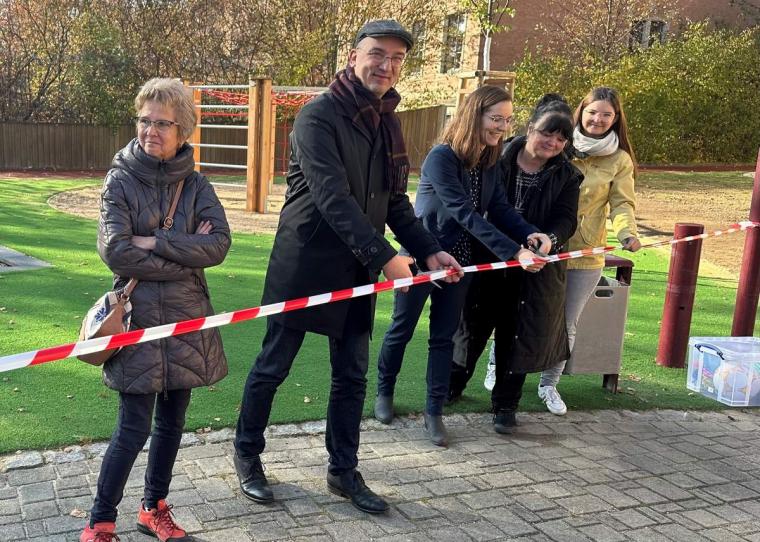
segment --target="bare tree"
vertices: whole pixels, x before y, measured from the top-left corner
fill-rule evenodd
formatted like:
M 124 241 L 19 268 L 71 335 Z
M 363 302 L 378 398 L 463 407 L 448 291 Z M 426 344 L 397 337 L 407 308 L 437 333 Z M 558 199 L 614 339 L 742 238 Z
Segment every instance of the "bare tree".
M 0 118 L 26 121 L 39 118 L 56 86 L 60 84 L 68 67 L 67 56 L 73 28 L 86 3 L 79 0 L 1 0 L 0 5 L 0 42 L 3 46 L 0 55 Z
M 628 51 L 631 45 L 631 34 L 636 31 L 638 25 L 651 21 L 666 23 L 676 19 L 679 12 L 678 3 L 673 0 L 548 0 L 542 19 L 546 21 L 538 26 L 546 32 L 549 39 L 547 50 L 574 58 L 590 57 L 602 61 L 608 61 L 619 57 Z
M 492 39 L 494 34 L 508 29 L 510 27 L 504 23 L 504 16 L 514 17 L 515 13 L 515 9 L 510 6 L 512 0 L 461 0 L 462 6 L 467 9 L 470 14 L 474 15 L 478 22 L 482 34 L 484 38 L 484 43 L 482 59 L 483 64 L 482 67 L 484 71 L 490 71 L 490 55 Z
M 331 80 L 359 27 L 370 18 L 394 18 L 409 26 L 424 20 L 433 31 L 442 19 L 442 4 L 425 0 L 381 0 L 371 3 L 361 0 L 0 0 L 0 121 L 21 120 L 97 122 L 119 124 L 129 115 L 129 100 L 141 83 L 151 77 L 164 76 L 209 83 L 243 83 L 253 75 L 270 75 L 278 85 L 325 85 Z
M 757 26 L 760 22 L 760 0 L 730 0 L 730 5 L 737 7 L 740 11 L 743 17 L 748 23 L 749 26 Z

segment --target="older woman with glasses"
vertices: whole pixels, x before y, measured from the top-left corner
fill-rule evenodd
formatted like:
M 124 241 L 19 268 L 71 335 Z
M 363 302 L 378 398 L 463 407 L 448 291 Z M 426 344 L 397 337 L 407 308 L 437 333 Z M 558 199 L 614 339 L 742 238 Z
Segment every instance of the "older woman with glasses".
M 142 329 L 214 314 L 203 269 L 222 263 L 232 241 L 224 211 L 207 178 L 194 171 L 193 149 L 185 142 L 194 129 L 196 118 L 192 97 L 181 83 L 172 79 L 151 79 L 141 88 L 135 100 L 137 136 L 116 154 L 102 188 L 98 243 L 99 255 L 114 274 L 114 289 L 121 289 L 133 278 L 139 281 L 131 294 L 132 312 L 131 329 Z M 137 514 L 137 530 L 163 541 L 186 540 L 186 533 L 175 522 L 166 501 L 192 388 L 211 385 L 227 375 L 227 364 L 218 329 L 209 329 L 125 347 L 104 363 L 103 376 L 106 385 L 119 392 L 120 404 L 116 427 L 101 465 L 94 504 L 79 542 L 102 542 L 116 540 L 115 522 L 127 479 L 139 452 L 151 435 L 145 478 L 144 498 Z M 162 226 L 176 201 L 173 220 Z
M 533 244 L 542 250 L 548 250 L 551 244 L 549 238 L 523 219 L 508 202 L 497 164 L 504 136 L 512 118 L 512 99 L 506 89 L 485 85 L 472 92 L 466 99 L 444 133 L 443 142 L 432 149 L 423 163 L 414 209 L 425 226 L 437 239 L 443 249 L 450 252 L 462 266 L 476 263 L 472 256 L 475 246 L 484 246 L 494 257 L 500 260 L 533 258 L 533 254 L 520 245 Z M 411 339 L 427 298 L 431 297 L 430 314 L 430 332 L 427 371 L 427 398 L 424 414 L 425 425 L 432 443 L 439 446 L 448 446 L 448 435 L 442 420 L 442 409 L 448 391 L 453 345 L 452 338 L 456 330 L 472 275 L 466 275 L 461 281 L 436 288 L 429 283 L 415 286 L 407 293 L 396 293 L 391 324 L 385 335 L 378 361 L 378 392 L 375 405 L 375 417 L 383 423 L 391 423 L 393 416 L 393 397 L 406 346 Z M 544 261 L 525 266 L 528 271 L 537 272 L 543 267 Z

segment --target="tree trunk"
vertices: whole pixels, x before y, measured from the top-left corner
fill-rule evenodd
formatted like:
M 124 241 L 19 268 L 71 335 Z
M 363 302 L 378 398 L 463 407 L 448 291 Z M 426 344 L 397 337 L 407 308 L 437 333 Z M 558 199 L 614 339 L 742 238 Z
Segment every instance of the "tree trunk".
M 483 52 L 483 70 L 490 71 L 490 54 L 492 39 L 492 33 L 488 32 L 485 36 Z

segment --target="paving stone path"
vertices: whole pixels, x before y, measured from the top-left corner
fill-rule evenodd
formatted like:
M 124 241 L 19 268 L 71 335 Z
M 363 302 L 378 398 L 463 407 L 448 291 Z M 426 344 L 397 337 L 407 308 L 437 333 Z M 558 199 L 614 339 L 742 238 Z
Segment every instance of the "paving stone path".
M 390 428 L 365 420 L 359 466 L 370 486 L 392 502 L 389 514 L 370 517 L 325 490 L 324 422 L 270 427 L 265 461 L 277 502 L 270 506 L 257 505 L 241 497 L 232 463 L 231 429 L 203 435 L 186 434 L 177 462 L 170 497 L 177 519 L 197 540 L 212 541 L 432 541 L 508 540 L 541 541 L 760 541 L 760 411 L 731 411 L 702 413 L 671 411 L 634 412 L 622 411 L 572 412 L 562 419 L 546 414 L 521 414 L 519 433 L 509 438 L 493 433 L 488 415 L 476 414 L 447 416 L 453 443 L 445 450 L 429 445 L 418 418 L 397 419 Z M 56 451 L 20 453 L 0 458 L 0 541 L 21 540 L 76 541 L 84 520 L 76 516 L 90 508 L 105 443 Z M 150 541 L 134 529 L 146 457 L 142 453 L 130 479 L 118 523 L 121 541 Z

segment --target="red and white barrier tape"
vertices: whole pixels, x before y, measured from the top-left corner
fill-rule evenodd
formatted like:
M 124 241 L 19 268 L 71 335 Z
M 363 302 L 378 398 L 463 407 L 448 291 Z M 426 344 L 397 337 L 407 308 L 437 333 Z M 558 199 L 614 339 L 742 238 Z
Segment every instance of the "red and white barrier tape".
M 398 289 L 445 278 L 449 275 L 454 274 L 454 270 L 441 270 L 418 275 L 410 278 L 385 281 L 278 303 L 231 312 L 138 330 L 6 356 L 0 357 L 0 372 L 58 360 L 74 356 L 112 349 L 240 322 L 248 320 L 363 296 L 384 291 Z M 585 256 L 602 254 L 622 248 L 618 246 L 604 246 L 552 255 L 542 258 L 534 258 L 529 261 L 511 261 L 467 266 L 463 268 L 465 273 L 471 273 L 517 267 L 541 261 L 554 262 L 579 258 Z M 723 230 L 643 245 L 642 249 L 671 244 L 675 244 L 713 237 L 759 227 L 760 223 L 743 221 Z

